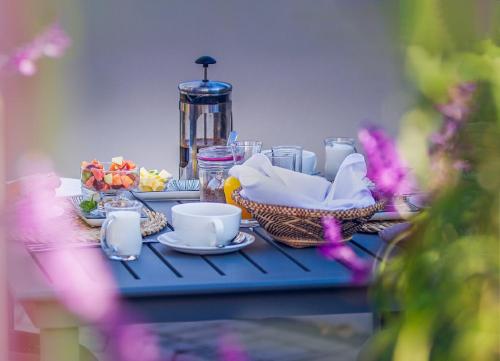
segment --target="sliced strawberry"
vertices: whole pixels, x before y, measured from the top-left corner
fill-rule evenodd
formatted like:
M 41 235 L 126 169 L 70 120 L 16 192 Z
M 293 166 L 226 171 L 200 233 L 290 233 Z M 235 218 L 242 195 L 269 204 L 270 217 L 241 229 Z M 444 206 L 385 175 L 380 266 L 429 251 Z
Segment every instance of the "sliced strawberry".
M 92 168 L 91 171 L 93 175 L 97 181 L 102 181 L 104 176 L 104 173 L 102 169 Z
M 93 184 L 95 179 L 92 175 L 85 183 L 85 186 L 88 188 L 93 188 Z

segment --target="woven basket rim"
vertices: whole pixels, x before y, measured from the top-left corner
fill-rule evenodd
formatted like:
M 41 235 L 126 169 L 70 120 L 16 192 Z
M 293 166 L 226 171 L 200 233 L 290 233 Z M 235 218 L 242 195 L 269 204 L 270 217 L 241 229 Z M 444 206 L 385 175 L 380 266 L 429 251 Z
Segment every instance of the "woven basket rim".
M 346 219 L 353 219 L 358 218 L 371 217 L 374 213 L 383 209 L 386 203 L 385 199 L 378 201 L 372 205 L 367 207 L 344 209 L 346 210 L 329 210 L 313 209 L 271 204 L 262 203 L 249 200 L 240 194 L 242 189 L 241 187 L 233 191 L 232 197 L 235 202 L 247 208 L 259 210 L 267 209 L 265 211 L 275 212 L 279 213 L 284 212 L 290 215 L 298 217 L 321 217 L 330 216 L 339 220 Z

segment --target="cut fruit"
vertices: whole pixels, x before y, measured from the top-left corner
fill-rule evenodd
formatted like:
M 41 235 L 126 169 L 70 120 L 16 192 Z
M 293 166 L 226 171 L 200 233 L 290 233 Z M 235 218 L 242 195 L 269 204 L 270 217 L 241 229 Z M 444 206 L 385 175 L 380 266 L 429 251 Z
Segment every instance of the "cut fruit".
M 168 179 L 172 178 L 172 175 L 168 172 L 165 170 L 161 170 L 158 175 L 159 175 L 160 178 L 164 180 L 168 180 Z
M 95 180 L 93 176 L 89 177 L 85 183 L 85 186 L 88 188 L 92 188 L 94 183 L 94 179 Z
M 82 170 L 82 174 L 81 179 L 82 177 L 82 182 L 84 183 L 92 176 L 92 172 L 86 169 L 84 170 Z
M 156 169 L 152 169 L 148 170 L 142 167 L 140 170 L 140 186 L 139 186 L 142 191 L 164 191 L 166 184 L 172 177 L 170 173 L 163 169 L 160 172 Z M 149 190 L 143 190 L 147 188 Z
M 113 157 L 111 161 L 112 161 L 112 163 L 116 164 L 121 166 L 123 162 L 124 158 L 121 156 L 117 157 Z
M 121 178 L 122 184 L 125 188 L 129 188 L 134 182 L 131 178 L 126 175 L 122 175 Z
M 136 168 L 136 167 L 135 163 L 129 160 L 125 160 L 122 165 L 122 169 L 131 170 Z
M 112 183 L 113 186 L 121 186 L 122 184 L 121 176 L 118 174 L 113 174 Z
M 112 185 L 113 183 L 113 174 L 109 173 L 104 175 L 104 182 L 108 184 L 108 185 Z
M 84 160 L 81 164 L 81 180 L 82 186 L 86 187 L 94 191 L 128 189 L 136 187 L 140 177 L 137 171 L 136 172 L 137 167 L 135 163 L 120 156 L 121 157 L 113 157 L 108 169 L 104 169 L 104 165 L 95 159 L 89 162 Z
M 153 191 L 163 191 L 165 186 L 165 183 L 159 180 L 155 179 L 154 178 L 151 185 L 153 189 Z
M 101 169 L 96 168 L 92 168 L 91 171 L 92 175 L 94 176 L 97 181 L 99 181 L 103 180 L 103 170 Z
M 240 181 L 236 178 L 232 176 L 230 176 L 225 180 L 224 185 L 224 189 L 225 199 L 227 204 L 231 204 L 237 206 L 242 209 L 242 219 L 252 219 L 252 216 L 245 208 L 241 207 L 237 204 L 235 202 L 232 198 L 232 193 L 237 189 L 241 187 L 241 185 Z

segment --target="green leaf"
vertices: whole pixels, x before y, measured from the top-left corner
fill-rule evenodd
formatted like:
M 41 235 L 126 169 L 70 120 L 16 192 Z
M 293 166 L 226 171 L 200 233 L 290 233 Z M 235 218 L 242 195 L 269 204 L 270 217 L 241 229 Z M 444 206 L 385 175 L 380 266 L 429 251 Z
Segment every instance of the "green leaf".
M 91 200 L 86 200 L 81 202 L 79 206 L 84 212 L 89 213 L 97 208 L 98 204 L 94 199 L 89 199 Z

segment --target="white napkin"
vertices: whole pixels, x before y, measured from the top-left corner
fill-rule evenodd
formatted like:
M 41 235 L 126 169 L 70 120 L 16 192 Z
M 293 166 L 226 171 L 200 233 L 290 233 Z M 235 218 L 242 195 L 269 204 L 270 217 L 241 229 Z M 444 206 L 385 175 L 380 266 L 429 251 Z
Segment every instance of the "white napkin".
M 366 207 L 375 203 L 370 191 L 363 180 L 366 175 L 366 166 L 364 158 L 361 154 L 351 154 L 344 161 L 340 167 L 335 180 L 333 184 L 321 177 L 304 174 L 273 166 L 267 157 L 262 154 L 255 154 L 242 165 L 235 166 L 228 172 L 242 183 L 242 195 L 250 200 L 262 203 L 313 209 L 333 210 Z

